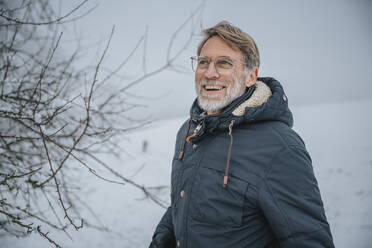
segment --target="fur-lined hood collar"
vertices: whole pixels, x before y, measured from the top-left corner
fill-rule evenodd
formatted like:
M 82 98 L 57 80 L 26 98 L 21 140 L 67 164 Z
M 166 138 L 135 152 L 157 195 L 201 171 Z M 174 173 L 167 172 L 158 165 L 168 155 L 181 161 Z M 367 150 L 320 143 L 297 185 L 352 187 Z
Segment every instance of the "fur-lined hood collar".
M 258 78 L 256 84 L 248 88 L 244 94 L 235 100 L 218 114 L 212 115 L 202 115 L 203 111 L 199 106 L 196 98 L 193 104 L 190 111 L 191 120 L 198 124 L 202 124 L 200 135 L 206 132 L 213 132 L 216 130 L 220 130 L 227 129 L 231 121 L 234 120 L 234 126 L 235 126 L 241 123 L 250 123 L 262 121 L 282 121 L 292 128 L 293 124 L 293 117 L 291 112 L 288 107 L 288 100 L 280 83 L 273 78 L 267 77 Z

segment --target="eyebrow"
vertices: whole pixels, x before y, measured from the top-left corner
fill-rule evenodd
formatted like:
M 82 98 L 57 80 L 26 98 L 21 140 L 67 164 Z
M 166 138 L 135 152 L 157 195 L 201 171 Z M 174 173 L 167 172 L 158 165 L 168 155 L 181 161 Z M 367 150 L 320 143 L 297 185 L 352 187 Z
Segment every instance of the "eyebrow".
M 237 60 L 232 58 L 231 58 L 227 56 L 220 56 L 215 59 L 225 58 L 231 60 Z M 211 60 L 211 58 L 206 56 L 198 56 L 201 58 L 206 58 L 210 60 Z

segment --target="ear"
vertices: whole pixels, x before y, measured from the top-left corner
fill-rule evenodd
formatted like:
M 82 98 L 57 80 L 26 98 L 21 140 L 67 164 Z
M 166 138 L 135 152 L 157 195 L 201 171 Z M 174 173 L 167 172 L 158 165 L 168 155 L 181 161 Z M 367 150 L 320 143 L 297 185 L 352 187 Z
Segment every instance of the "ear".
M 249 71 L 247 76 L 246 77 L 245 83 L 246 87 L 249 87 L 255 84 L 256 81 L 258 76 L 258 69 L 259 68 L 255 67 L 253 69 Z

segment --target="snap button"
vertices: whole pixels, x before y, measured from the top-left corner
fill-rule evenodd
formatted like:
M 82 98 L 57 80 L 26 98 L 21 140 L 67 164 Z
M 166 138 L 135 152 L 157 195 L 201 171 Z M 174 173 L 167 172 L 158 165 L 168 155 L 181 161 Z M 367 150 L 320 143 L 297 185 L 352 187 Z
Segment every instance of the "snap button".
M 285 102 L 287 101 L 287 98 L 285 94 L 283 94 L 282 97 Z
M 193 150 L 195 150 L 196 149 L 198 145 L 197 144 L 193 144 L 192 148 L 193 146 Z
M 180 247 L 180 240 L 177 240 L 177 247 Z
M 181 198 L 183 198 L 185 194 L 185 191 L 183 190 L 181 190 L 180 194 Z

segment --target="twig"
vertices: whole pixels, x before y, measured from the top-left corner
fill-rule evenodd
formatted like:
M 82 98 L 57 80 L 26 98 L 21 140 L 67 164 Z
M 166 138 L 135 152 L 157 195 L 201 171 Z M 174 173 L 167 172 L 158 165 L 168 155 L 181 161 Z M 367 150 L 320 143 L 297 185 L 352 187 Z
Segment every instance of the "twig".
M 86 106 L 86 116 L 84 128 L 82 132 L 73 145 L 70 149 L 70 150 L 65 157 L 58 167 L 55 171 L 55 173 L 53 172 L 52 176 L 47 179 L 38 186 L 42 186 L 44 185 L 53 178 L 57 172 L 61 169 L 64 163 L 70 155 L 71 153 L 84 136 L 89 126 L 90 122 L 90 113 L 91 101 L 95 85 L 97 82 L 97 77 L 100 66 L 106 54 L 113 35 L 115 27 L 113 27 L 110 36 L 109 40 L 103 53 L 96 67 L 96 68 L 92 84 L 91 86 L 89 95 L 87 101 L 85 102 Z
M 145 186 L 141 185 L 138 184 L 131 180 L 126 178 L 119 173 L 112 169 L 112 168 L 92 154 L 86 153 L 86 155 L 90 157 L 96 161 L 109 171 L 114 175 L 121 179 L 125 182 L 141 190 L 145 195 L 145 196 L 149 198 L 161 207 L 166 208 L 168 207 L 166 203 L 149 192 Z
M 88 0 L 84 0 L 84 1 L 79 4 L 79 5 L 63 16 L 58 17 L 57 19 L 45 22 L 37 22 L 21 21 L 17 19 L 12 18 L 8 16 L 7 16 L 0 12 L 0 17 L 2 17 L 8 21 L 13 22 L 16 24 L 20 25 L 48 25 L 61 22 L 61 20 L 65 19 L 80 8 L 81 6 L 85 4 Z M 7 26 L 3 24 L 2 24 L 0 24 L 0 26 Z M 10 24 L 6 24 L 8 25 Z
M 57 248 L 61 248 L 62 247 L 58 244 L 48 236 L 49 232 L 44 233 L 44 232 L 41 231 L 41 227 L 40 226 L 36 226 L 38 227 L 36 228 L 38 233 L 43 237 L 46 239 Z
M 81 223 L 79 226 L 74 223 L 70 217 L 67 212 L 67 208 L 65 206 L 60 192 L 59 185 L 57 181 L 53 167 L 51 162 L 48 149 L 46 143 L 44 134 L 42 130 L 41 126 L 39 126 L 40 132 L 41 133 L 44 146 L 48 161 L 53 177 L 58 195 L 59 200 L 65 214 L 65 218 L 67 218 L 72 226 L 74 226 L 76 230 L 78 230 L 83 227 L 83 219 L 81 219 Z

